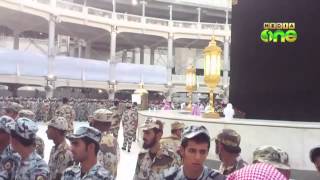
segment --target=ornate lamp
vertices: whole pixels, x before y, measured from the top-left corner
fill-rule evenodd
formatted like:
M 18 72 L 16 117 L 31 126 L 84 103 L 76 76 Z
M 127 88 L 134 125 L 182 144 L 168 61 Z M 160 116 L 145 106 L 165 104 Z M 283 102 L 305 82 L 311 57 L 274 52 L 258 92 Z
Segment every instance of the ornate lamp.
M 190 97 L 189 99 L 189 103 L 187 107 L 188 110 L 192 110 L 192 96 L 193 90 L 194 92 L 197 88 L 197 83 L 196 70 L 194 66 L 192 65 L 191 65 L 187 68 L 186 73 L 186 89 L 188 92 Z
M 140 102 L 136 102 L 140 105 L 140 109 L 144 110 L 148 109 L 148 94 L 149 94 L 147 90 L 144 88 L 144 84 L 142 81 L 139 85 L 139 88 L 135 90 L 133 94 L 131 95 L 136 98 L 137 98 L 138 101 L 140 101 Z
M 203 117 L 208 118 L 218 118 L 220 117 L 218 113 L 216 111 L 215 113 L 214 104 L 214 97 L 213 93 L 214 89 L 218 84 L 220 80 L 220 76 L 221 58 L 221 48 L 217 46 L 215 39 L 215 37 L 213 36 L 208 46 L 204 50 L 204 81 L 208 87 L 210 91 L 210 92 L 209 106 L 207 110 L 203 115 Z

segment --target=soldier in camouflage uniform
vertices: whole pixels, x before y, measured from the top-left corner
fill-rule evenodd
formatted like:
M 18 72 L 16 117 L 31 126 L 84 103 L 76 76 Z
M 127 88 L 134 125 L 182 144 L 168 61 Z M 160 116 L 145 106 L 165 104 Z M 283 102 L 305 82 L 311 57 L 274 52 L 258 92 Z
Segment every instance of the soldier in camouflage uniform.
M 93 116 L 90 124 L 102 132 L 102 138 L 100 144 L 100 151 L 99 151 L 97 156 L 97 160 L 100 164 L 104 166 L 104 168 L 111 172 L 111 173 L 115 179 L 117 175 L 117 169 L 120 158 L 119 146 L 117 140 L 113 135 L 110 130 L 110 128 L 113 119 L 111 118 L 112 114 L 112 112 L 106 109 L 97 109 L 93 114 Z
M 9 102 L 4 108 L 5 112 L 4 115 L 8 116 L 15 120 L 18 116 L 18 112 L 22 109 L 23 109 L 23 106 L 17 103 L 13 102 Z
M 240 169 L 245 166 L 249 164 L 243 160 L 240 155 L 241 150 L 240 145 L 239 147 L 241 138 L 239 134 L 235 131 L 231 129 L 223 129 L 221 133 L 220 132 L 215 140 L 216 144 L 216 153 L 219 157 L 221 161 L 221 164 L 219 169 L 220 173 L 225 174 L 223 175 L 228 175 L 237 170 Z
M 177 122 L 172 123 L 171 126 L 171 136 L 162 138 L 160 141 L 161 146 L 163 146 L 179 154 L 179 151 L 181 143 L 181 137 L 184 127 L 184 123 L 182 123 L 175 121 Z
M 122 149 L 125 150 L 128 146 L 128 152 L 130 152 L 131 147 L 133 139 L 135 138 L 136 134 L 137 127 L 138 121 L 137 113 L 133 110 L 132 111 L 129 103 L 127 103 L 127 108 L 124 112 L 122 116 L 122 120 L 124 139 Z
M 101 140 L 101 132 L 93 127 L 80 127 L 75 134 L 67 135 L 67 137 L 71 142 L 71 147 L 73 155 L 75 161 L 80 163 L 80 165 L 74 165 L 70 167 L 65 170 L 61 179 L 64 180 L 112 180 L 114 179 L 110 172 L 97 162 L 97 154 L 99 150 L 99 144 Z M 87 164 L 92 162 L 95 161 L 95 165 L 91 166 Z
M 115 100 L 114 103 L 114 104 L 110 109 L 112 112 L 112 117 L 111 115 L 112 120 L 111 131 L 116 139 L 117 137 L 118 139 L 118 133 L 120 128 L 120 124 L 122 115 L 121 109 L 119 107 L 119 101 Z
M 14 152 L 11 146 L 10 145 L 10 129 L 6 126 L 9 126 L 7 125 L 14 122 L 14 121 L 11 117 L 7 116 L 1 116 L 0 119 L 0 143 L 1 141 L 0 148 L 0 179 L 12 179 L 15 177 L 15 173 L 21 159 L 18 153 Z
M 38 128 L 35 122 L 27 118 L 20 118 L 15 121 L 16 122 L 11 124 L 10 128 L 11 144 L 14 150 L 22 157 L 21 162 L 18 167 L 16 172 L 15 179 L 18 180 L 39 180 L 48 179 L 49 175 L 49 171 L 47 163 L 35 152 L 34 147 L 34 143 L 36 135 Z
M 183 158 L 183 165 L 180 167 L 173 167 L 163 173 L 163 179 L 168 180 L 186 180 L 190 179 L 205 180 L 224 180 L 227 178 L 218 172 L 204 165 L 208 155 L 210 146 L 210 138 L 209 134 L 207 130 L 204 126 L 190 126 L 185 129 L 182 136 L 181 151 L 181 155 Z
M 60 180 L 63 172 L 64 172 L 66 168 L 72 165 L 73 165 L 73 161 L 72 156 L 71 149 L 67 143 L 65 137 L 66 133 L 68 129 L 68 125 L 65 118 L 63 117 L 59 117 L 51 120 L 49 124 L 48 123 L 48 128 L 46 132 L 47 134 L 48 139 L 54 140 L 53 141 L 55 145 L 55 146 L 52 147 L 50 154 L 49 162 L 48 164 L 50 172 L 50 180 Z
M 37 152 L 43 159 L 44 157 L 44 149 L 45 147 L 43 139 L 36 135 L 35 143 L 34 146 L 36 150 L 36 154 Z M 29 119 L 34 120 L 35 116 L 35 115 L 32 111 L 24 109 L 20 110 L 18 114 L 18 118 L 20 118 L 25 117 Z
M 55 117 L 63 117 L 67 120 L 68 124 L 68 133 L 73 133 L 74 127 L 73 123 L 75 119 L 75 112 L 72 106 L 68 105 L 68 99 L 64 97 L 62 101 L 63 105 L 57 109 L 55 113 Z
M 266 146 L 261 146 L 256 149 L 253 154 L 253 163 L 265 163 L 269 164 L 273 166 L 283 175 L 288 179 L 290 179 L 291 173 L 291 169 L 289 163 L 289 158 L 288 153 L 277 147 L 268 145 L 264 145 Z
M 176 154 L 170 150 L 160 147 L 160 140 L 163 133 L 163 125 L 161 121 L 154 119 L 150 118 L 145 121 L 141 128 L 143 132 L 143 147 L 146 151 L 139 153 L 135 172 L 134 177 L 135 180 L 156 180 L 161 179 L 161 175 L 166 170 L 172 167 L 178 167 L 178 159 Z

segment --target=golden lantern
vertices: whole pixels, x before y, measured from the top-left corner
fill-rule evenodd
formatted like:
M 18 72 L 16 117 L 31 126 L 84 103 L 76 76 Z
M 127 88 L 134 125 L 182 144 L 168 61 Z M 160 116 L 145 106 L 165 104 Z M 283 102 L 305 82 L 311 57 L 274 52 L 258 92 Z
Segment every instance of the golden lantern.
M 186 89 L 188 92 L 190 97 L 189 98 L 189 103 L 187 107 L 188 110 L 192 110 L 192 94 L 195 90 L 196 92 L 197 87 L 197 83 L 196 70 L 194 66 L 192 65 L 191 65 L 187 68 L 186 73 Z
M 206 111 L 203 115 L 203 117 L 210 118 L 218 118 L 220 117 L 218 113 L 216 111 L 215 113 L 214 104 L 214 89 L 218 84 L 220 82 L 220 78 L 221 58 L 221 52 L 222 52 L 221 48 L 217 46 L 215 39 L 215 37 L 213 36 L 208 46 L 204 50 L 204 81 L 205 83 L 208 87 L 210 92 L 209 101 L 209 106 Z

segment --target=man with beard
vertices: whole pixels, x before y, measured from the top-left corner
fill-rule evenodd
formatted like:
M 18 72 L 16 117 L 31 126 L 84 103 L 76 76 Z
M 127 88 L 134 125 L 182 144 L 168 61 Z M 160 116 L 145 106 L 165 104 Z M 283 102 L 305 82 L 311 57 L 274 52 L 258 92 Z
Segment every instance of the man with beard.
M 225 180 L 226 178 L 225 176 L 212 169 L 205 166 L 204 163 L 207 158 L 210 146 L 210 138 L 209 134 L 207 130 L 204 126 L 190 126 L 184 130 L 181 145 L 181 155 L 183 159 L 183 164 L 180 168 L 175 167 L 171 168 L 164 173 L 164 178 L 161 179 L 170 180 Z
M 155 180 L 160 179 L 161 174 L 168 168 L 178 166 L 178 159 L 176 154 L 170 150 L 164 148 L 160 146 L 160 140 L 162 136 L 163 132 L 163 125 L 161 121 L 152 118 L 148 118 L 142 126 L 141 129 L 143 132 L 143 148 L 149 151 L 139 153 L 135 172 L 134 179 L 137 180 Z
M 162 146 L 164 146 L 173 151 L 179 153 L 179 151 L 181 143 L 181 138 L 184 127 L 184 123 L 181 123 L 177 121 L 171 124 L 171 136 L 162 138 L 160 142 Z
M 65 136 L 68 129 L 68 125 L 66 119 L 63 117 L 58 117 L 53 119 L 52 119 L 48 125 L 48 128 L 46 132 L 47 134 L 48 139 L 53 140 L 54 144 L 54 145 L 51 150 L 50 155 L 48 166 L 49 166 L 50 174 L 50 180 L 60 180 L 63 173 L 65 169 L 73 164 L 73 162 L 71 150 L 69 146 L 66 141 Z
M 99 144 L 101 140 L 101 132 L 95 128 L 91 127 L 80 127 L 75 134 L 67 135 L 67 137 L 71 142 L 71 150 L 73 155 L 74 161 L 79 162 L 81 165 L 74 165 L 70 167 L 65 170 L 61 179 L 64 180 L 112 180 L 114 179 L 110 172 L 103 167 L 103 166 L 98 163 L 97 158 L 97 154 L 99 150 L 100 146 Z
M 241 138 L 239 134 L 235 131 L 231 129 L 223 129 L 221 133 L 220 132 L 215 140 L 216 146 L 216 153 L 221 161 L 221 163 L 219 171 L 224 175 L 228 175 L 237 170 L 242 168 L 247 165 L 249 164 L 243 160 L 240 155 L 241 150 L 240 145 L 239 147 Z
M 9 126 L 7 125 L 14 122 L 14 121 L 11 117 L 7 116 L 1 116 L 0 119 L 0 169 L 0 179 L 5 179 L 6 177 L 9 179 L 13 179 L 15 176 L 15 172 L 19 163 L 20 163 L 20 157 L 18 153 L 14 152 L 11 146 L 10 145 L 10 129 L 6 126 Z

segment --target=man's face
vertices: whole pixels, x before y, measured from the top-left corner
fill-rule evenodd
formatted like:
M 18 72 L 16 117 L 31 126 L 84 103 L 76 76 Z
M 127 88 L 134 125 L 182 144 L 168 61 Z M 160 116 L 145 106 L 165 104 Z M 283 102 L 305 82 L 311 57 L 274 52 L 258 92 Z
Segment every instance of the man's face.
M 208 153 L 208 143 L 196 143 L 195 141 L 189 140 L 186 147 L 181 147 L 181 154 L 183 158 L 183 165 L 189 167 L 190 167 L 193 169 L 201 169 L 207 157 Z
M 73 139 L 71 142 L 71 151 L 73 155 L 74 160 L 78 162 L 82 162 L 88 158 L 88 152 L 86 146 L 86 145 L 83 140 L 79 139 Z
M 143 148 L 145 149 L 149 149 L 151 148 L 156 144 L 157 140 L 157 136 L 155 132 L 153 131 L 155 130 L 150 129 L 148 130 L 144 130 L 143 133 Z
M 315 164 L 314 162 L 316 169 L 317 167 L 318 172 L 320 172 L 320 156 L 318 156 L 317 158 L 316 156 L 315 162 Z
M 60 133 L 58 132 L 56 132 L 58 131 L 54 128 L 50 126 L 48 126 L 48 128 L 46 132 L 48 139 L 52 140 L 55 139 L 56 135 L 55 137 L 56 133 Z
M 176 133 L 177 137 L 179 137 L 181 140 L 183 129 L 179 129 L 175 131 L 177 132 Z

